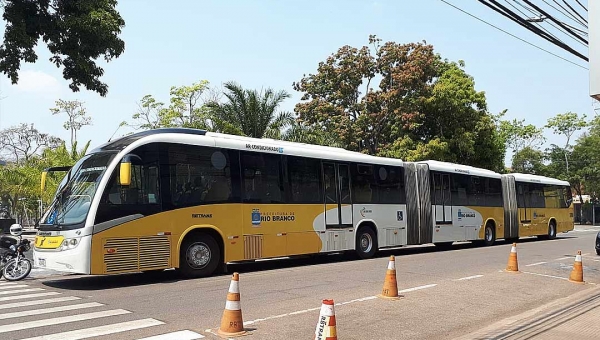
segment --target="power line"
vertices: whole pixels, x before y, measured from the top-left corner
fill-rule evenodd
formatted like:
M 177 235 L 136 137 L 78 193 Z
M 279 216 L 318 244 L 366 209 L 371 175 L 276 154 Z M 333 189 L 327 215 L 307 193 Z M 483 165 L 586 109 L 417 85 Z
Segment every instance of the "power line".
M 542 1 L 555 10 L 560 13 L 569 18 L 575 22 L 585 26 L 585 24 L 583 23 L 571 14 L 567 12 L 568 13 L 563 12 L 563 11 L 567 11 L 555 0 L 552 0 L 562 9 L 564 10 L 562 11 L 554 6 L 546 1 L 547 0 L 542 0 Z
M 553 37 L 557 40 L 562 42 L 562 41 L 548 30 L 538 23 L 533 23 L 548 34 Z M 528 17 L 528 15 L 524 12 L 518 8 L 508 0 L 506 0 L 504 1 L 520 13 L 525 17 Z
M 587 13 L 588 9 L 578 0 L 575 0 Z
M 544 15 L 549 19 L 554 22 L 561 27 L 586 44 L 589 42 L 576 34 L 570 29 L 557 20 L 553 17 L 537 6 L 533 4 L 528 0 L 522 0 L 537 11 Z M 587 62 L 587 58 L 583 58 L 581 59 L 586 59 Z
M 587 45 L 586 45 L 579 40 L 574 37 L 567 32 L 563 30 L 558 26 L 551 21 L 546 21 L 548 24 L 558 31 L 570 38 L 583 45 L 587 47 Z M 535 11 L 519 1 L 513 0 L 514 2 L 530 12 L 534 15 L 537 16 L 542 16 L 541 14 Z M 563 24 L 576 31 L 586 36 L 589 35 L 584 31 L 571 25 L 562 22 Z M 521 12 L 522 14 L 522 11 L 518 11 Z
M 444 0 L 439 0 L 446 4 L 472 17 L 510 36 L 547 53 L 565 61 L 581 68 L 588 70 L 588 68 L 560 56 L 545 49 L 523 39 L 504 30 L 478 17 L 472 14 L 467 12 L 460 8 Z
M 563 3 L 575 14 L 584 22 L 587 24 L 588 23 L 586 19 L 582 16 L 565 1 L 567 0 L 563 0 Z
M 547 35 L 538 28 L 525 20 L 506 7 L 500 4 L 495 0 L 480 0 L 478 1 L 500 14 L 508 18 L 514 22 L 522 26 L 548 41 L 559 47 L 584 60 L 588 61 L 588 58 L 564 43 Z M 555 22 L 564 29 L 577 38 L 584 41 L 587 45 L 587 41 L 583 38 L 577 35 L 571 30 L 564 26 L 550 15 L 528 1 L 529 0 L 523 0 L 528 4 L 549 19 Z

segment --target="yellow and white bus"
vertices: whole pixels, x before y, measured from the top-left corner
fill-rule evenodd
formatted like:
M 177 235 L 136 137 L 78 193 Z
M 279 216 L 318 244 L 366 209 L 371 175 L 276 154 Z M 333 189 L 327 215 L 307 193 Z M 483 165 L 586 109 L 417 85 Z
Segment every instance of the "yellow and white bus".
M 342 149 L 265 139 L 256 139 L 195 130 L 175 128 L 150 130 L 124 137 L 94 149 L 71 168 L 59 186 L 55 199 L 43 217 L 34 246 L 34 262 L 36 266 L 62 271 L 86 274 L 114 274 L 175 268 L 189 278 L 210 275 L 230 262 L 329 252 L 354 251 L 362 258 L 372 257 L 378 249 L 415 244 L 433 243 L 440 245 L 469 240 L 493 244 L 496 238 L 549 234 L 550 226 L 554 225 L 554 233 L 573 229 L 572 209 L 563 203 L 569 184 L 549 179 L 549 196 L 543 209 L 532 203 L 533 188 L 539 183 L 523 175 L 502 175 L 482 169 L 433 161 L 410 163 L 395 159 L 370 156 Z M 509 214 L 516 201 L 503 194 L 504 187 L 516 194 L 520 182 L 529 184 L 523 187 L 524 200 L 517 214 Z M 503 224 L 520 214 L 525 218 L 507 233 Z M 537 214 L 533 224 L 526 221 L 530 214 Z M 546 232 L 541 234 L 544 221 Z

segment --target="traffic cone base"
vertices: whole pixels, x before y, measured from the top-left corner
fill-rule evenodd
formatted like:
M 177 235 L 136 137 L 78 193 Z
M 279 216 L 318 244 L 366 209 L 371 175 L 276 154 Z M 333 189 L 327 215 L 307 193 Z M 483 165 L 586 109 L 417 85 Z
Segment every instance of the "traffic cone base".
M 225 308 L 222 316 L 220 328 L 218 329 L 217 334 L 223 337 L 233 337 L 245 335 L 248 333 L 244 330 L 240 299 L 239 282 L 239 275 L 237 272 L 233 274 L 227 296 Z
M 383 287 L 381 294 L 378 294 L 377 297 L 386 299 L 391 300 L 396 300 L 400 299 L 398 292 L 396 273 L 395 264 L 395 257 L 392 255 L 390 258 L 387 269 Z
M 569 281 L 575 283 L 582 284 L 584 283 L 583 276 L 583 269 L 582 262 L 581 251 L 578 251 L 575 260 L 569 279 Z
M 513 243 L 509 257 L 507 265 L 505 272 L 515 273 L 519 273 L 518 265 L 517 252 L 516 247 L 516 243 Z

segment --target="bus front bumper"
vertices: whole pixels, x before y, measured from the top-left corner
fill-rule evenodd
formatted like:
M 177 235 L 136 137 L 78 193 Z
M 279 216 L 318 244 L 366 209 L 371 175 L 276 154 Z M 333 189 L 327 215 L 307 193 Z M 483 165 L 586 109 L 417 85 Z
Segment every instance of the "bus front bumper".
M 82 274 L 90 274 L 90 260 L 91 242 L 92 236 L 82 236 L 77 247 L 60 251 L 52 250 L 38 249 L 34 247 L 33 252 L 34 267 L 42 269 L 46 269 L 64 272 Z

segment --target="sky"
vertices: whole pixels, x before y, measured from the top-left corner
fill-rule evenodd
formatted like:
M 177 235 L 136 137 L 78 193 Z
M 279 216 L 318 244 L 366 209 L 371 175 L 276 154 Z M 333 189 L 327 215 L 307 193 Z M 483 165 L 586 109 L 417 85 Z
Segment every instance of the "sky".
M 474 77 L 476 89 L 485 92 L 490 113 L 497 113 L 507 108 L 506 119 L 526 119 L 526 123 L 543 126 L 550 117 L 569 111 L 594 116 L 594 108 L 589 93 L 589 71 L 547 54 L 458 11 L 439 0 L 295 0 L 277 1 L 271 0 L 235 1 L 179 0 L 175 1 L 121 0 L 116 7 L 126 22 L 121 37 L 125 42 L 125 51 L 119 58 L 107 63 L 101 60 L 105 73 L 101 80 L 108 84 L 110 90 L 105 98 L 84 88 L 74 94 L 62 76 L 62 71 L 49 61 L 50 54 L 42 41 L 37 47 L 38 61 L 32 64 L 22 64 L 19 83 L 13 86 L 5 75 L 0 74 L 0 130 L 21 123 L 33 123 L 42 131 L 69 140 L 69 132 L 63 128 L 64 116 L 52 116 L 50 110 L 58 99 L 83 101 L 94 123 L 77 133 L 81 144 L 91 140 L 92 149 L 112 138 L 132 131 L 126 127 L 119 128 L 119 122 L 131 120 L 141 98 L 149 93 L 162 102 L 168 102 L 170 86 L 185 86 L 205 79 L 218 88 L 224 82 L 234 80 L 246 88 L 286 90 L 293 96 L 282 105 L 282 109 L 291 111 L 302 95 L 292 89 L 292 83 L 301 79 L 304 74 L 315 73 L 318 64 L 343 45 L 360 46 L 367 45 L 369 34 L 375 34 L 384 41 L 403 43 L 426 41 L 443 57 L 453 61 L 465 60 L 467 73 Z M 587 63 L 574 57 L 487 8 L 476 1 L 448 0 L 453 4 L 507 31 L 563 57 L 587 67 Z M 546 130 L 547 143 L 564 144 L 564 139 Z

